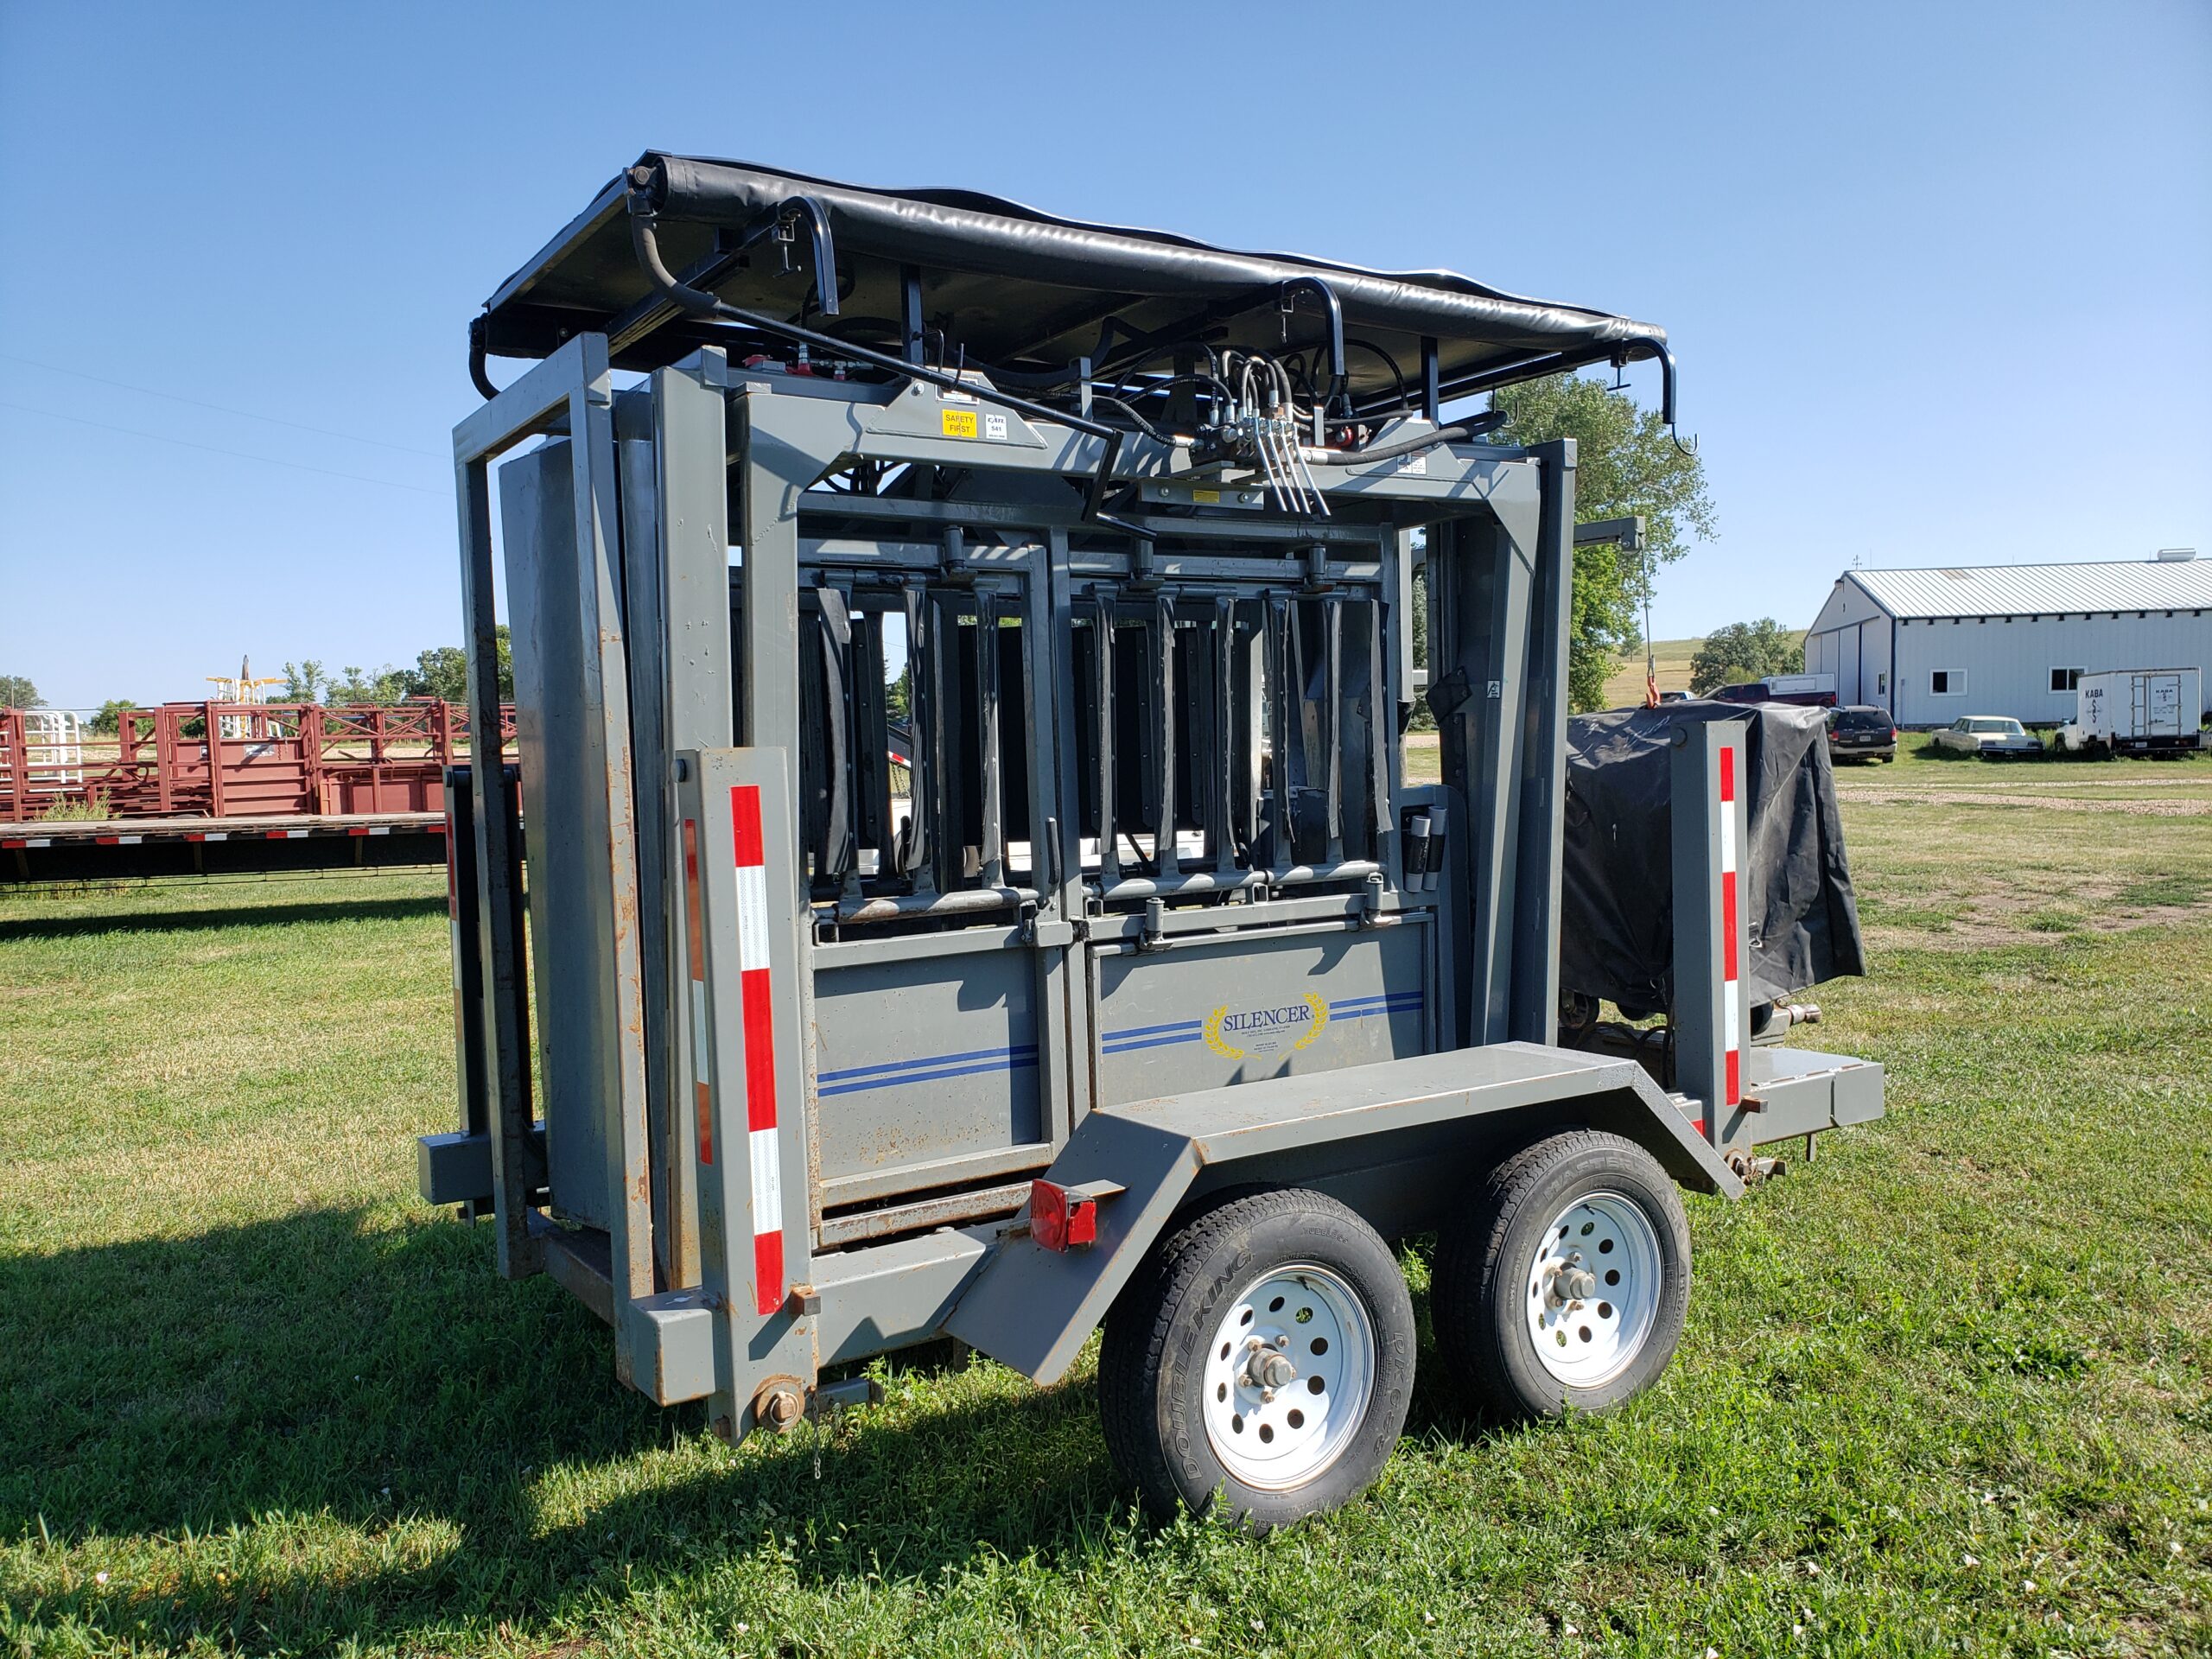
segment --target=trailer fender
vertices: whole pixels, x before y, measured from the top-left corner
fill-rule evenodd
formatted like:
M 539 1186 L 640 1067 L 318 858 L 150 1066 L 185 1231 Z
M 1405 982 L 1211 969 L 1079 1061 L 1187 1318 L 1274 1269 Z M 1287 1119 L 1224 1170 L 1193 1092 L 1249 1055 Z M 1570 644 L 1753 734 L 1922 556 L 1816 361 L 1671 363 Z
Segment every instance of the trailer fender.
M 1043 1384 L 1058 1381 L 1179 1211 L 1214 1192 L 1253 1182 L 1313 1185 L 1335 1192 L 1389 1234 L 1409 1229 L 1393 1225 L 1392 1198 L 1421 1176 L 1455 1180 L 1465 1166 L 1448 1154 L 1479 1133 L 1518 1139 L 1578 1123 L 1608 1128 L 1645 1144 L 1679 1183 L 1733 1198 L 1743 1185 L 1704 1138 L 1703 1131 L 1632 1061 L 1528 1043 L 1506 1043 L 1316 1074 L 1279 1077 L 1094 1109 L 1083 1120 L 1044 1178 L 1062 1189 L 1084 1188 L 1096 1224 L 1091 1242 L 1049 1249 L 1031 1233 L 1026 1210 L 966 1285 L 944 1325 L 949 1333 Z

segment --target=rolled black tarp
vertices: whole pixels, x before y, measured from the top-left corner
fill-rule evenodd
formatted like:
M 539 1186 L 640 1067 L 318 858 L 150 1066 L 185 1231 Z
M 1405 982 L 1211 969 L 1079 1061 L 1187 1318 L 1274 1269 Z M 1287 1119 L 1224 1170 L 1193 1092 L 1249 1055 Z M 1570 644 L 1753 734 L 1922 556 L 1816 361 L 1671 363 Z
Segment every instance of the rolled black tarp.
M 1598 309 L 1516 296 L 1448 270 L 1384 271 L 1295 254 L 1237 251 L 1169 232 L 1068 219 L 979 192 L 944 188 L 868 188 L 792 171 L 648 150 L 640 159 L 664 257 L 677 273 L 714 247 L 717 233 L 738 230 L 798 194 L 821 204 L 832 231 L 842 289 L 836 319 L 809 312 L 804 258 L 795 277 L 766 252 L 715 281 L 720 297 L 761 313 L 816 322 L 852 338 L 899 315 L 901 267 L 922 270 L 928 320 L 981 359 L 1002 367 L 1025 362 L 1059 366 L 1094 349 L 1109 315 L 1141 331 L 1207 321 L 1206 306 L 1263 296 L 1284 283 L 1319 277 L 1338 295 L 1350 334 L 1394 355 L 1395 367 L 1369 349 L 1353 352 L 1348 380 L 1355 397 L 1403 394 L 1405 376 L 1418 376 L 1422 338 L 1435 339 L 1444 382 L 1554 353 L 1642 359 L 1658 354 L 1664 329 Z M 493 355 L 543 356 L 575 333 L 599 328 L 653 291 L 632 249 L 626 170 L 490 298 L 483 343 Z M 1216 342 L 1274 351 L 1317 336 L 1316 313 L 1286 317 L 1272 297 L 1248 313 L 1207 321 Z M 649 336 L 617 353 L 617 366 L 653 367 L 692 348 L 683 331 Z
M 1675 727 L 1726 720 L 1745 728 L 1746 769 L 1750 781 L 1747 912 L 1751 1000 L 1770 1002 L 1832 978 L 1865 974 L 1865 952 L 1844 844 L 1822 709 L 1774 704 L 1745 705 L 1694 701 L 1574 717 L 1568 722 L 1561 943 L 1562 988 L 1613 1002 L 1634 1018 L 1662 1010 L 1672 1004 L 1671 746 Z

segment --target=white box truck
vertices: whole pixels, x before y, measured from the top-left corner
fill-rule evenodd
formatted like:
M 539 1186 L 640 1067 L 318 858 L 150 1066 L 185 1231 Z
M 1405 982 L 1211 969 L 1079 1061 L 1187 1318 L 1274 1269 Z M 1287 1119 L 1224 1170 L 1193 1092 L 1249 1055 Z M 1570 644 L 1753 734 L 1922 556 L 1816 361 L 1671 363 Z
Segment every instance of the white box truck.
M 2082 674 L 2076 684 L 2077 707 L 2075 720 L 2061 735 L 2068 749 L 2101 748 L 2113 752 L 2143 753 L 2187 750 L 2199 747 L 2202 703 L 2201 669 L 2185 668 L 2114 670 Z

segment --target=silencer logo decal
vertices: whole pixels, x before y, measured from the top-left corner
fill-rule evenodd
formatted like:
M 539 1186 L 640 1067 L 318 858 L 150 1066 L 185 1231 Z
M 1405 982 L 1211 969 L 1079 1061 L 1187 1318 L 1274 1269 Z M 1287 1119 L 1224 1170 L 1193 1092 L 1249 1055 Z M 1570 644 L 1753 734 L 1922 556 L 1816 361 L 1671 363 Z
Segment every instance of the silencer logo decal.
M 1209 1049 L 1230 1059 L 1306 1049 L 1315 1041 L 1330 1021 L 1329 1004 L 1319 996 L 1308 993 L 1298 1002 L 1268 1007 L 1233 1010 L 1226 1004 L 1214 1008 L 1204 1021 L 1203 1038 Z

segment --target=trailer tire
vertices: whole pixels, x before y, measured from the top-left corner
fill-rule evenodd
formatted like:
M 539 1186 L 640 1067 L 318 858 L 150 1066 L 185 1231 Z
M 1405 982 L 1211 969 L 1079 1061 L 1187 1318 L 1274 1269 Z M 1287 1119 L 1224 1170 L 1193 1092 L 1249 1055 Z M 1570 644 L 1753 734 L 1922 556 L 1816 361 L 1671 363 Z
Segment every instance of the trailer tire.
M 1203 1515 L 1217 1502 L 1251 1531 L 1262 1532 L 1345 1503 L 1373 1481 L 1394 1448 L 1409 1405 L 1417 1338 L 1409 1296 L 1395 1257 L 1379 1236 L 1349 1207 L 1315 1191 L 1286 1187 L 1249 1193 L 1196 1215 L 1156 1247 L 1108 1315 L 1099 1365 L 1100 1412 L 1109 1455 L 1157 1519 L 1171 1518 L 1179 1505 Z
M 1491 1171 L 1465 1222 L 1444 1229 L 1432 1277 L 1431 1308 L 1440 1352 L 1478 1412 L 1509 1421 L 1604 1409 L 1630 1399 L 1653 1383 L 1669 1363 L 1683 1327 L 1690 1286 L 1690 1249 L 1683 1209 L 1674 1182 L 1649 1151 L 1624 1137 L 1592 1129 L 1548 1136 L 1511 1156 Z

